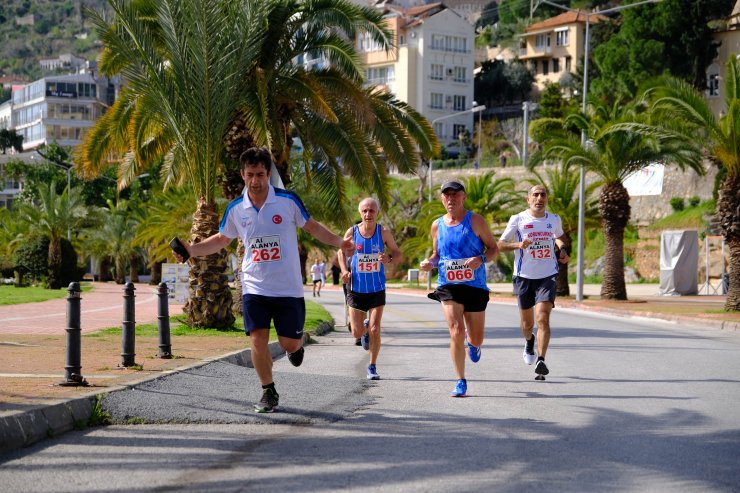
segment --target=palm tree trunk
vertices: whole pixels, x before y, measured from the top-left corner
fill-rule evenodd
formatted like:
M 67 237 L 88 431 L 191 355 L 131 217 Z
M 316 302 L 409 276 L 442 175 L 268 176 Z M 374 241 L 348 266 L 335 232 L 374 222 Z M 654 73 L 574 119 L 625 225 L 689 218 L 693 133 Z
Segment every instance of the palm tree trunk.
M 231 307 L 232 303 L 232 297 L 225 272 L 227 267 L 227 253 L 223 250 L 215 254 L 191 260 L 191 268 L 189 278 L 189 297 L 183 309 L 187 316 L 187 320 L 190 325 L 197 327 L 211 327 L 220 328 L 232 326 L 235 320 Z M 215 202 L 207 203 L 202 197 L 198 203 L 193 219 L 193 225 L 191 231 L 191 241 L 199 242 L 217 232 L 219 222 Z
M 232 310 L 235 315 L 239 315 L 242 314 L 242 266 L 241 268 L 244 257 L 245 251 L 244 245 L 240 238 L 237 247 L 237 267 L 234 271 L 234 282 L 235 288 L 232 294 Z
M 630 216 L 629 195 L 621 182 L 607 184 L 603 187 L 599 200 L 599 211 L 601 215 L 605 238 L 605 248 L 603 278 L 601 289 L 601 297 L 605 299 L 626 300 L 627 296 L 624 275 L 624 231 Z
M 125 264 L 123 258 L 117 257 L 115 259 L 115 283 L 121 285 L 125 284 Z
M 52 237 L 50 240 L 48 254 L 48 268 L 47 289 L 61 289 L 61 264 L 62 260 L 61 255 L 61 239 Z
M 139 255 L 135 253 L 132 253 L 129 258 L 129 273 L 130 279 L 132 283 L 139 283 L 138 266 L 139 268 Z
M 148 284 L 155 285 L 159 285 L 162 281 L 162 262 L 155 262 L 151 264 L 150 273 L 150 283 Z
M 721 231 L 729 250 L 729 287 L 724 308 L 728 311 L 740 311 L 740 175 L 733 175 L 729 173 L 721 185 L 717 205 L 717 214 Z

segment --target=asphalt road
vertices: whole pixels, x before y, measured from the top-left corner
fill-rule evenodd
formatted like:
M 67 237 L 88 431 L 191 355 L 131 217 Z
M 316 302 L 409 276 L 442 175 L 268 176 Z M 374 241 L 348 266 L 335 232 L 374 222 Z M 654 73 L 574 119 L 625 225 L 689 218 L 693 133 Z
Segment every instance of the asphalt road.
M 368 357 L 342 327 L 308 347 L 304 364 L 296 370 L 284 357 L 275 362 L 275 378 L 284 412 L 257 416 L 250 408 L 260 395 L 256 377 L 251 369 L 219 362 L 107 396 L 103 404 L 118 420 L 154 424 L 117 425 L 70 433 L 0 457 L 0 488 L 5 492 L 220 491 L 501 491 L 626 491 L 727 492 L 740 490 L 740 333 L 643 319 L 620 319 L 557 308 L 553 315 L 553 338 L 547 360 L 551 371 L 546 382 L 535 382 L 533 368 L 523 364 L 517 309 L 511 305 L 489 305 L 486 338 L 480 363 L 467 363 L 469 398 L 450 398 L 454 379 L 441 307 L 427 298 L 392 294 L 386 307 L 383 346 L 377 368 L 383 380 L 369 383 L 364 377 Z M 343 320 L 341 294 L 326 291 L 321 299 L 340 324 Z

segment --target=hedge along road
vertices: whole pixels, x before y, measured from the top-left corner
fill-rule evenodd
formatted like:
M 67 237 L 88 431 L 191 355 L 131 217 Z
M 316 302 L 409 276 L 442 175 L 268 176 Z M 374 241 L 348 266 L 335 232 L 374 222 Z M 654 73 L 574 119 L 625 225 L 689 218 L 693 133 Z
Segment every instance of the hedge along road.
M 594 315 L 558 307 L 553 314 L 553 338 L 547 360 L 551 371 L 546 382 L 535 382 L 533 368 L 524 364 L 515 305 L 489 304 L 482 360 L 477 364 L 466 363 L 470 397 L 458 400 L 448 396 L 454 382 L 441 306 L 423 297 L 389 293 L 378 370 L 383 380 L 369 383 L 364 377 L 368 356 L 342 327 L 308 347 L 303 367 L 293 368 L 284 357 L 274 363 L 283 412 L 259 416 L 250 410 L 259 393 L 254 370 L 216 362 L 196 370 L 173 375 L 105 398 L 105 406 L 118 420 L 167 424 L 116 425 L 71 433 L 1 457 L 0 480 L 4 491 L 264 491 L 270 489 L 288 491 L 519 491 L 523 488 L 546 491 L 737 491 L 740 486 L 740 415 L 732 410 L 740 408 L 739 364 L 740 333 L 641 319 Z M 338 320 L 343 320 L 341 292 L 325 291 L 320 300 Z

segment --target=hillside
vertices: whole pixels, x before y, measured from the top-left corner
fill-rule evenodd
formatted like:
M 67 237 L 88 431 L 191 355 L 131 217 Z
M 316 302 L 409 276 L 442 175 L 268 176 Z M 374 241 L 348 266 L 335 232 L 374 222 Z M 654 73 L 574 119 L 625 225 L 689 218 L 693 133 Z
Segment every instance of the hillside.
M 111 11 L 106 0 L 1 0 L 0 5 L 0 75 L 8 75 L 21 76 L 31 80 L 39 78 L 44 75 L 38 63 L 40 59 L 57 57 L 62 54 L 70 53 L 80 58 L 95 59 L 101 50 L 91 23 L 86 18 L 83 7 L 88 7 L 98 11 Z

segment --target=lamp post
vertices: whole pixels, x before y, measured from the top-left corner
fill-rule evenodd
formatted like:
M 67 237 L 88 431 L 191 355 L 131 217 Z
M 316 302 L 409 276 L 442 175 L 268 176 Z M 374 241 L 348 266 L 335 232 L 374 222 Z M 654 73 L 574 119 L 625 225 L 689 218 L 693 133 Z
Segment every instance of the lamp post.
M 663 0 L 646 0 L 630 4 L 615 7 L 596 12 L 584 12 L 557 4 L 547 0 L 540 0 L 537 6 L 542 3 L 564 10 L 577 13 L 584 16 L 586 20 L 584 46 L 583 80 L 582 111 L 585 115 L 587 102 L 588 84 L 588 71 L 590 36 L 590 20 L 592 16 L 609 14 L 645 4 L 653 3 L 657 3 Z M 578 227 L 577 267 L 576 292 L 576 301 L 583 301 L 584 269 L 584 246 L 585 224 L 585 167 L 581 163 L 579 177 L 579 204 Z M 581 132 L 581 145 L 585 147 L 586 143 L 586 134 L 585 130 Z
M 442 116 L 435 119 L 431 122 L 432 128 L 438 122 L 446 119 L 458 116 L 463 114 L 470 113 L 476 113 L 481 112 L 486 109 L 486 105 L 478 105 L 470 109 Z M 432 200 L 432 196 L 433 182 L 432 178 L 433 166 L 433 159 L 430 159 L 429 164 L 429 184 L 428 201 L 431 202 Z M 479 144 L 480 142 L 480 132 L 479 134 Z

